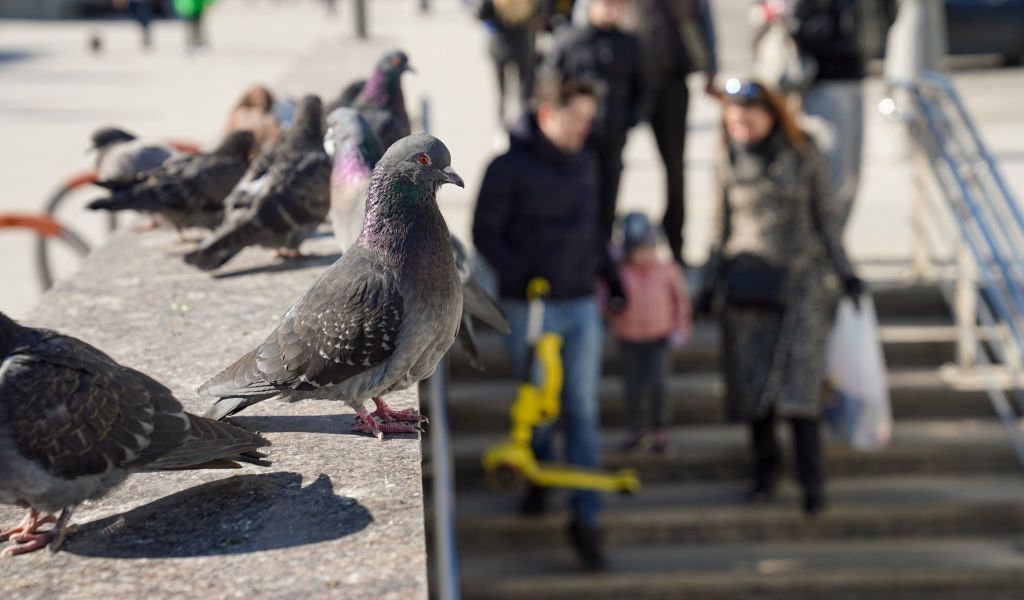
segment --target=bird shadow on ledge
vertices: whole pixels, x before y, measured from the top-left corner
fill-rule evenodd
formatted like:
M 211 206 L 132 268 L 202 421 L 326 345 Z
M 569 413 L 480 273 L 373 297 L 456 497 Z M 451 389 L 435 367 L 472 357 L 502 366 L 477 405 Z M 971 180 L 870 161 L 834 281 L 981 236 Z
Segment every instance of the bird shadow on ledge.
M 280 262 L 243 269 L 213 274 L 213 279 L 226 279 L 243 276 L 272 273 L 328 266 L 334 263 L 342 256 L 339 252 L 323 255 L 312 255 L 294 259 L 287 259 Z
M 364 433 L 353 431 L 353 426 L 357 417 L 353 414 L 332 414 L 328 415 L 279 415 L 257 416 L 234 416 L 224 419 L 243 428 L 262 433 L 300 433 L 353 435 L 363 437 L 370 437 Z M 407 439 L 415 439 L 418 434 L 386 434 L 383 441 Z
M 111 558 L 180 558 L 238 554 L 294 547 L 334 540 L 359 532 L 373 521 L 371 513 L 355 499 L 336 495 L 329 477 L 323 473 L 310 485 L 303 487 L 301 474 L 288 472 L 238 476 L 207 483 L 173 494 L 127 512 L 82 525 L 68 539 L 62 550 L 76 555 Z

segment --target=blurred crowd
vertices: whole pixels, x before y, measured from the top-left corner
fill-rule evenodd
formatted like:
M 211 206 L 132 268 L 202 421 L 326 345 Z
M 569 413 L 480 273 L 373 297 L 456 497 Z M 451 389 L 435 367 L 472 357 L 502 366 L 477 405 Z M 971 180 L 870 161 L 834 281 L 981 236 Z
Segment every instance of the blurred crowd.
M 586 467 L 598 466 L 599 429 L 597 401 L 604 335 L 614 336 L 631 431 L 622 443 L 624 450 L 664 452 L 668 444 L 666 386 L 672 350 L 688 342 L 693 312 L 711 315 L 721 325 L 727 414 L 731 420 L 748 423 L 754 468 L 747 499 L 757 503 L 773 496 L 781 457 L 774 430 L 777 418 L 790 422 L 804 510 L 812 516 L 826 505 L 820 431 L 825 377 L 825 344 L 840 296 L 859 302 L 865 291 L 843 249 L 842 234 L 857 192 L 863 127 L 863 82 L 868 61 L 879 56 L 896 8 L 887 0 L 771 0 L 754 6 L 758 30 L 751 76 L 720 81 L 716 65 L 715 31 L 709 0 L 582 0 L 545 3 L 532 0 L 481 0 L 477 14 L 491 33 L 490 45 L 499 91 L 498 119 L 509 128 L 509 150 L 491 162 L 480 188 L 473 224 L 473 244 L 497 273 L 501 303 L 512 325 L 507 347 L 519 378 L 528 377 L 528 283 L 539 276 L 550 283 L 542 327 L 561 336 L 565 379 L 559 423 L 534 435 L 534 450 L 539 460 L 554 458 L 553 431 L 563 430 L 567 462 Z M 695 270 L 685 263 L 685 144 L 690 75 L 697 73 L 704 91 L 720 101 L 722 138 L 716 171 L 719 194 L 711 258 Z M 660 220 L 635 212 L 618 219 L 616 208 L 627 132 L 645 120 L 651 125 L 663 165 L 666 191 Z M 599 570 L 606 566 L 598 523 L 599 493 L 578 489 L 571 494 L 569 537 L 587 568 Z M 548 489 L 532 486 L 521 501 L 521 513 L 538 515 L 547 509 Z

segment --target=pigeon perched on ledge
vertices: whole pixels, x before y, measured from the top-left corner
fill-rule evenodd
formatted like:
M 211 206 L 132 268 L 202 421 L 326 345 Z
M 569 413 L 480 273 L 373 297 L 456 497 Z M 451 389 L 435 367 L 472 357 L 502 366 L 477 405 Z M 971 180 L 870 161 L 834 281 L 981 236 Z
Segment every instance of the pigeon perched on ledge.
M 449 234 L 456 268 L 463 286 L 463 310 L 459 335 L 460 345 L 467 356 L 471 366 L 483 372 L 484 366 L 477 347 L 473 319 L 478 319 L 489 325 L 501 333 L 507 335 L 511 332 L 506 315 L 494 299 L 483 288 L 474 275 L 470 256 L 463 243 L 453 234 Z
M 126 183 L 141 179 L 144 174 L 164 164 L 167 160 L 180 154 L 174 147 L 166 143 L 140 139 L 125 130 L 115 127 L 105 127 L 94 132 L 91 138 L 92 144 L 91 150 L 96 153 L 96 180 L 103 182 Z
M 179 230 L 190 227 L 216 228 L 224 218 L 224 200 L 246 171 L 255 139 L 250 131 L 231 133 L 214 152 L 192 155 L 180 155 L 170 159 L 161 166 L 147 172 L 142 178 L 132 182 L 96 181 L 97 185 L 108 188 L 111 192 L 110 197 L 96 200 L 87 205 L 92 210 L 136 210 L 152 214 L 174 226 Z
M 213 270 L 224 264 L 248 245 L 259 245 L 277 249 L 280 256 L 299 257 L 299 245 L 327 216 L 330 205 L 329 182 L 332 164 L 323 147 L 322 106 L 318 96 L 308 95 L 300 101 L 294 123 L 269 153 L 257 158 L 254 167 L 266 172 L 247 174 L 239 185 L 244 190 L 235 190 L 227 200 L 235 209 L 226 215 L 222 226 L 197 249 L 184 257 L 185 262 L 204 270 Z
M 369 125 L 356 109 L 343 107 L 333 110 L 326 119 L 325 147 L 333 160 L 330 189 L 331 199 L 330 216 L 335 237 L 342 252 L 346 251 L 357 239 L 362 229 L 366 208 L 366 194 L 373 169 L 383 153 L 383 149 Z
M 12 529 L 0 530 L 0 543 L 11 539 L 17 544 L 1 551 L 0 557 L 26 553 L 49 545 L 53 552 L 59 548 L 74 507 L 85 500 L 101 498 L 134 471 L 238 467 L 235 461 L 266 465 L 257 449 L 270 444 L 263 437 L 240 428 L 187 413 L 167 388 L 141 372 L 125 367 L 83 341 L 48 330 L 23 327 L 0 312 L 0 503 L 29 507 L 27 518 Z M 37 532 L 39 525 L 57 522 L 52 530 Z M 52 515 L 63 510 L 58 520 Z
M 378 62 L 368 80 L 350 84 L 334 102 L 329 103 L 326 109 L 327 114 L 340 107 L 349 107 L 357 109 L 368 122 L 381 144 L 383 150 L 387 150 L 393 142 L 411 134 L 411 123 L 406 109 L 404 96 L 401 86 L 401 78 L 404 73 L 413 71 L 407 55 L 398 49 L 385 54 Z
M 429 376 L 456 338 L 462 310 L 462 287 L 454 263 L 447 227 L 436 202 L 436 191 L 443 183 L 465 186 L 450 165 L 450 152 L 440 140 L 428 135 L 413 135 L 400 140 L 385 153 L 373 172 L 366 199 L 367 213 L 359 239 L 338 261 L 326 270 L 287 312 L 265 341 L 201 387 L 200 394 L 219 397 L 205 415 L 218 419 L 238 412 L 251 405 L 276 396 L 287 401 L 316 398 L 344 401 L 358 413 L 356 428 L 382 439 L 384 433 L 412 433 L 423 419 L 416 411 L 394 411 L 381 399 L 384 394 L 408 387 Z M 363 405 L 370 398 L 377 407 L 371 415 Z

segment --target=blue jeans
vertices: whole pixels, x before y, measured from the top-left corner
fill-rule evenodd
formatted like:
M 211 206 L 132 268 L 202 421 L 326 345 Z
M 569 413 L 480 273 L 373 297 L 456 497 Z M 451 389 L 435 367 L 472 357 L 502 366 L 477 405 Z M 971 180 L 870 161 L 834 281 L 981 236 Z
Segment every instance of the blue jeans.
M 555 459 L 553 439 L 556 428 L 560 426 L 565 430 L 565 455 L 568 463 L 591 468 L 598 467 L 599 441 L 599 419 L 597 397 L 601 368 L 603 331 L 597 301 L 592 296 L 573 300 L 551 301 L 545 303 L 544 331 L 559 334 L 563 340 L 561 356 L 564 370 L 564 381 L 561 397 L 561 415 L 558 423 L 534 429 L 533 447 L 537 460 L 548 461 Z M 500 302 L 510 322 L 511 333 L 507 341 L 514 374 L 521 381 L 524 377 L 528 351 L 526 337 L 528 314 L 526 301 L 505 298 Z M 577 522 L 586 525 L 595 525 L 600 507 L 600 498 L 597 492 L 578 490 L 571 493 L 570 506 Z

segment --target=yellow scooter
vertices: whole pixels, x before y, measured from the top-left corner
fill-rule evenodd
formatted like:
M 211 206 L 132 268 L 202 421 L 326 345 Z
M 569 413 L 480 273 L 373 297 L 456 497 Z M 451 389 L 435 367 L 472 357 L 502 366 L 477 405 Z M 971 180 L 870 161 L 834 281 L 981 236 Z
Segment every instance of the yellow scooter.
M 543 332 L 544 310 L 544 299 L 550 292 L 549 282 L 542 278 L 535 278 L 528 283 L 528 317 L 527 334 L 529 368 L 536 365 L 541 369 L 540 384 L 534 384 L 530 375 L 534 369 L 528 368 L 526 378 L 519 384 L 517 397 L 510 410 L 511 428 L 509 439 L 487 450 L 482 457 L 483 468 L 492 487 L 502 490 L 515 490 L 528 480 L 534 486 L 627 493 L 634 493 L 639 489 L 640 483 L 635 470 L 623 469 L 612 473 L 564 464 L 538 462 L 531 445 L 534 427 L 553 423 L 560 414 L 560 396 L 564 376 L 560 353 L 563 339 L 557 334 Z

